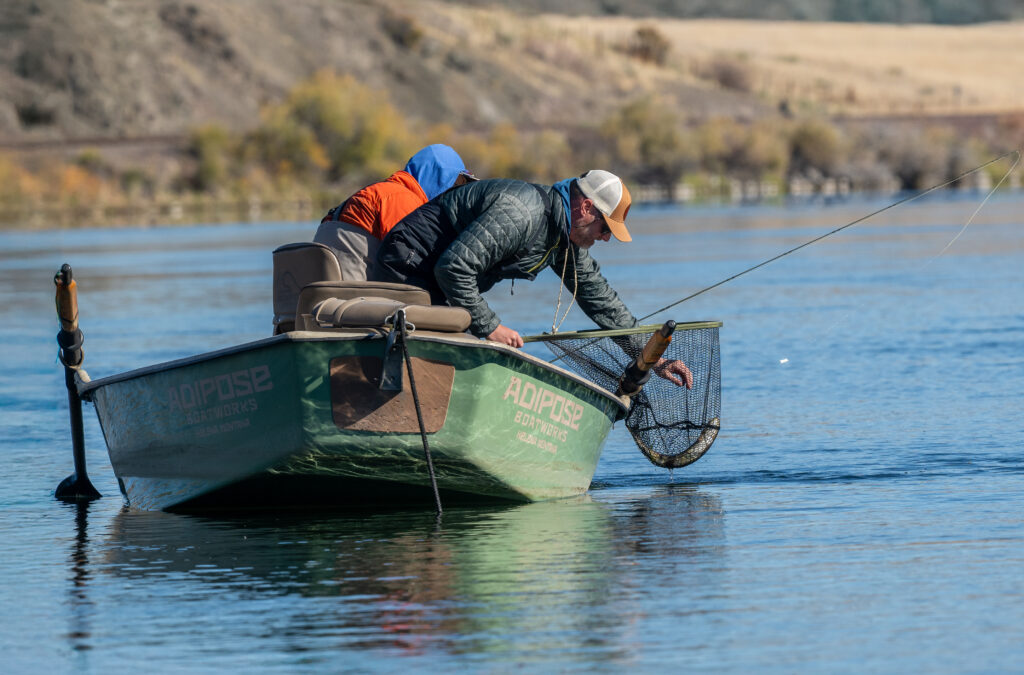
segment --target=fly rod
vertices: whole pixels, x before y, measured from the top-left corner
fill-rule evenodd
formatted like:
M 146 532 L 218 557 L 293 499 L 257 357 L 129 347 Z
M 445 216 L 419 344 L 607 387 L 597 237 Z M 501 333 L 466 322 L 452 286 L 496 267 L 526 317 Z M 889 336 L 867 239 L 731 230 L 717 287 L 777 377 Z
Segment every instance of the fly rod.
M 641 317 L 637 321 L 642 321 L 694 298 L 784 257 L 841 231 L 865 221 L 886 211 L 918 199 L 928 194 L 946 187 L 1003 159 L 1015 155 L 1013 162 L 1009 169 L 981 203 L 978 208 L 964 226 L 966 228 L 991 196 L 1012 172 L 1020 161 L 1020 149 L 1007 152 L 981 165 L 962 173 L 955 177 L 918 193 L 913 194 L 801 244 L 749 268 Z
M 992 188 L 962 228 L 943 250 L 948 249 L 971 223 L 992 195 L 1003 183 L 1017 166 L 1020 160 L 1020 150 L 1016 149 L 998 156 L 953 178 L 906 197 L 812 239 L 674 302 L 639 318 L 638 323 L 690 300 L 706 292 L 714 289 L 830 236 L 899 206 L 916 200 L 926 195 L 941 189 L 1008 157 L 1014 156 L 1012 164 L 996 185 Z M 544 341 L 553 338 L 554 334 L 541 334 L 524 338 L 525 342 Z M 582 345 L 556 357 L 549 362 L 555 363 L 571 353 L 581 350 L 586 345 Z M 596 342 L 601 338 L 595 338 L 589 344 Z

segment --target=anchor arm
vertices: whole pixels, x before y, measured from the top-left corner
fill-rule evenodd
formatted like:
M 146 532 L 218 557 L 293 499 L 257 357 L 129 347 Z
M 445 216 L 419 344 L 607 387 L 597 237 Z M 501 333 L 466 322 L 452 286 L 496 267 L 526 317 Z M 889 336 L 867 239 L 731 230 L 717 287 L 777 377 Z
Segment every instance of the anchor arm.
M 84 338 L 78 324 L 77 288 L 70 265 L 65 263 L 53 278 L 56 288 L 56 309 L 61 328 L 57 335 L 59 358 L 64 366 L 66 387 L 68 392 L 69 410 L 74 466 L 74 473 L 63 480 L 55 490 L 55 497 L 65 501 L 90 501 L 101 496 L 87 476 L 81 400 L 75 382 L 75 371 L 80 368 L 84 357 L 82 349 Z

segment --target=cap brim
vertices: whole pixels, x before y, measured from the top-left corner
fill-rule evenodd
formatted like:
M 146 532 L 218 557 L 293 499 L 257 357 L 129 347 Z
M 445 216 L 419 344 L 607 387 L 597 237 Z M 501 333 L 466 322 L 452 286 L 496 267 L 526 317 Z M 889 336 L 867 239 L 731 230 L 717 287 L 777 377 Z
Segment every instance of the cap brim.
M 608 216 L 603 216 L 613 236 L 620 242 L 630 242 L 632 239 L 623 221 L 617 221 Z
M 471 181 L 479 181 L 480 179 L 471 173 L 467 172 L 462 172 L 460 175 L 466 178 L 466 180 Z

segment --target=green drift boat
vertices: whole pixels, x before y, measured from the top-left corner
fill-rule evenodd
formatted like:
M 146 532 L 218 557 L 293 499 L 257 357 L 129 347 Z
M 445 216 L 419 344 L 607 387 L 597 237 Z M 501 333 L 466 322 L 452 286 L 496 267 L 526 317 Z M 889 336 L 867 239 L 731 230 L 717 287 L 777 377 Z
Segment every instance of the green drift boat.
M 74 283 L 68 265 L 55 278 L 62 329 L 58 337 L 68 385 L 76 471 L 56 491 L 65 500 L 98 497 L 86 474 L 81 426 L 81 399 L 94 403 L 120 489 L 130 506 L 146 510 L 313 504 L 416 503 L 486 499 L 536 501 L 580 495 L 588 488 L 613 422 L 644 410 L 646 420 L 658 408 L 637 394 L 671 337 L 652 338 L 642 350 L 629 347 L 642 329 L 614 332 L 614 352 L 634 354 L 623 388 L 617 384 L 625 362 L 616 365 L 612 380 L 584 371 L 585 376 L 517 349 L 469 336 L 469 313 L 459 308 L 431 306 L 426 291 L 406 285 L 341 280 L 334 253 L 322 245 L 305 243 L 283 246 L 274 253 L 274 337 L 91 381 L 82 367 Z M 644 424 L 645 440 L 637 442 L 653 462 L 651 433 L 690 452 L 686 464 L 703 455 L 717 431 L 717 331 L 709 370 L 694 373 L 714 388 L 713 420 L 695 425 L 691 422 Z M 596 340 L 588 337 L 576 348 L 561 352 L 572 366 Z
M 430 480 L 408 378 L 399 391 L 380 390 L 379 382 L 385 362 L 386 337 L 365 332 L 295 331 L 229 349 L 90 382 L 78 387 L 82 398 L 94 402 L 116 476 L 130 506 L 158 510 L 185 504 L 327 501 L 349 502 L 382 497 L 429 502 Z M 465 336 L 416 330 L 407 341 L 440 492 L 528 501 L 564 497 L 587 491 L 609 429 L 628 409 L 625 401 L 574 374 L 515 349 Z

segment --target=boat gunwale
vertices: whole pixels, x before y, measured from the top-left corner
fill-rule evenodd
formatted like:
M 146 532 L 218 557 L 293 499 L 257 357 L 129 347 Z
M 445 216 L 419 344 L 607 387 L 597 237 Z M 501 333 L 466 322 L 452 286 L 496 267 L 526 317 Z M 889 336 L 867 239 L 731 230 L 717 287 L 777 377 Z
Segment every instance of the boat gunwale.
M 358 332 L 293 331 L 220 349 L 147 366 L 93 380 L 79 372 L 76 377 L 78 393 L 84 401 L 92 401 L 93 392 L 103 387 L 158 373 L 203 363 L 225 356 L 240 354 L 285 342 L 334 342 L 371 340 L 382 339 L 388 332 L 376 328 Z M 618 405 L 624 413 L 628 413 L 630 406 L 628 402 L 579 374 L 516 348 L 464 334 L 445 333 L 429 331 L 415 331 L 408 336 L 411 341 L 430 342 L 497 351 L 522 360 L 569 379 L 609 399 Z

